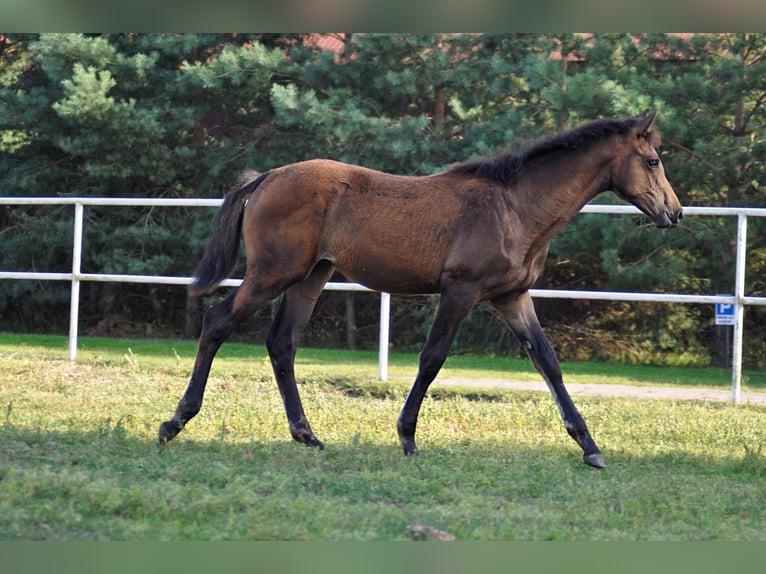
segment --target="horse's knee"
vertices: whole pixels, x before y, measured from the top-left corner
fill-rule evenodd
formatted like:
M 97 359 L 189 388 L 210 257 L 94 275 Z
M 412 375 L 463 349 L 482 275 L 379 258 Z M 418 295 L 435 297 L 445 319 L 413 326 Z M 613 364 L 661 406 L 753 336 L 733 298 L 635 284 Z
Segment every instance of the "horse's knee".
M 284 332 L 275 324 L 268 333 L 265 342 L 268 353 L 272 360 L 280 364 L 290 361 L 296 352 L 296 346 L 291 334 Z

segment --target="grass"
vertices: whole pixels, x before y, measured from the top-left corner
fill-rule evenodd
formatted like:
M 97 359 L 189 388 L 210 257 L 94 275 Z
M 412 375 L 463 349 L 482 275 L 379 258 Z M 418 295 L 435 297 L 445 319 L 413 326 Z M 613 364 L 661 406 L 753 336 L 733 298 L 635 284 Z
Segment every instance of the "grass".
M 579 383 L 673 386 L 728 389 L 731 385 L 731 370 L 722 368 L 684 367 L 675 368 L 603 363 L 562 363 L 565 381 Z M 79 360 L 112 363 L 120 363 L 132 356 L 147 368 L 166 368 L 173 363 L 179 365 L 184 376 L 188 375 L 196 353 L 196 341 L 149 339 L 119 339 L 80 337 L 78 356 Z M 529 360 L 504 357 L 468 355 L 449 355 L 439 377 L 461 377 L 537 381 L 542 380 Z M 296 364 L 300 367 L 319 368 L 326 376 L 349 377 L 361 376 L 374 380 L 377 376 L 377 352 L 300 348 Z M 0 333 L 0 352 L 13 352 L 20 349 L 30 349 L 49 357 L 66 358 L 66 338 L 55 335 L 14 335 Z M 254 363 L 269 364 L 264 346 L 228 342 L 221 349 L 216 360 L 216 369 L 225 368 L 230 364 L 220 359 L 240 359 L 247 362 L 236 366 L 251 369 Z M 416 353 L 390 353 L 388 370 L 390 378 L 411 381 L 417 369 L 418 357 Z M 743 374 L 743 390 L 766 390 L 766 371 L 745 370 Z
M 421 456 L 403 457 L 396 438 L 395 422 L 407 392 L 415 367 L 415 356 L 392 356 L 391 383 L 375 381 L 375 354 L 304 351 L 298 366 L 305 408 L 325 452 L 292 443 L 265 352 L 259 347 L 225 345 L 214 367 L 202 411 L 176 440 L 163 449 L 156 442 L 157 425 L 169 417 L 185 388 L 195 348 L 186 342 L 83 340 L 77 363 L 66 361 L 64 338 L 0 336 L 0 540 L 411 540 L 417 524 L 467 540 L 766 540 L 766 409 L 754 406 L 655 400 L 580 398 L 576 403 L 605 454 L 608 468 L 599 472 L 583 466 L 579 449 L 566 435 L 552 400 L 544 393 L 433 388 L 421 412 L 418 435 Z M 447 373 L 521 377 L 530 369 L 522 362 L 454 357 Z M 663 383 L 662 373 L 690 385 L 716 384 L 702 372 L 688 376 L 660 369 L 636 370 L 642 384 Z M 632 380 L 631 371 L 564 366 L 583 382 Z

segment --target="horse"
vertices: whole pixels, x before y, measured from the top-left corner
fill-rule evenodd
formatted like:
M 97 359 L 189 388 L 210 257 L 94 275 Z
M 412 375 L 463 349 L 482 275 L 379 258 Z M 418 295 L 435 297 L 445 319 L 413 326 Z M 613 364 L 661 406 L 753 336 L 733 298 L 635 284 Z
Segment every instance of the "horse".
M 240 237 L 244 238 L 247 267 L 240 287 L 205 312 L 191 379 L 172 419 L 160 424 L 159 443 L 166 444 L 199 412 L 214 355 L 234 329 L 261 306 L 284 294 L 265 340 L 293 439 L 303 444 L 325 448 L 313 432 L 302 405 L 293 369 L 300 335 L 312 313 L 319 294 L 335 270 L 373 290 L 405 295 L 438 293 L 439 301 L 427 339 L 420 355 L 417 375 L 396 424 L 404 455 L 418 454 L 415 438 L 419 410 L 428 388 L 439 372 L 461 323 L 477 302 L 488 301 L 514 333 L 549 387 L 569 436 L 582 448 L 584 464 L 605 469 L 604 458 L 565 388 L 558 358 L 543 332 L 529 292 L 542 270 L 551 241 L 585 204 L 609 189 L 653 219 L 657 228 L 675 227 L 683 215 L 682 207 L 665 174 L 656 149 L 661 140 L 654 126 L 657 111 L 635 117 L 597 120 L 497 155 L 455 164 L 432 176 L 401 176 L 326 159 L 314 159 L 290 164 L 261 173 L 250 172 L 228 192 L 214 219 L 213 232 L 189 289 L 194 296 L 209 293 L 232 272 L 238 258 Z

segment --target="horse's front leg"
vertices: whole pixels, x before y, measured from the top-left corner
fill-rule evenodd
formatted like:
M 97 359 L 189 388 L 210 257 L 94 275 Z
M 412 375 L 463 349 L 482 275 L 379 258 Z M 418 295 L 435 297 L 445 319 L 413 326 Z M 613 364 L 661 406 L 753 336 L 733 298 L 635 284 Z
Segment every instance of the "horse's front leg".
M 530 358 L 545 380 L 556 403 L 567 432 L 583 450 L 583 459 L 586 464 L 599 469 L 605 468 L 604 458 L 591 436 L 586 425 L 564 385 L 560 365 L 555 353 L 543 332 L 538 320 L 531 297 L 527 291 L 492 301 L 492 305 L 496 308 L 519 339 Z
M 477 290 L 471 286 L 453 285 L 443 290 L 427 340 L 420 357 L 419 370 L 413 386 L 399 417 L 397 426 L 400 442 L 406 455 L 418 453 L 415 441 L 415 434 L 420 407 L 428 388 L 437 375 L 445 360 L 453 340 L 461 324 L 477 300 Z

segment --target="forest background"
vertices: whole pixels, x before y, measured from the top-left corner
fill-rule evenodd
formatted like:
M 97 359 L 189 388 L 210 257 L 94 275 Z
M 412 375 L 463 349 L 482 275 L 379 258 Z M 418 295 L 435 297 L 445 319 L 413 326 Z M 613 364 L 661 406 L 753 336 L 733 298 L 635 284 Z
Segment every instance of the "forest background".
M 244 169 L 264 170 L 301 160 L 322 156 L 400 174 L 423 175 L 438 172 L 451 163 L 496 152 L 596 118 L 634 116 L 647 109 L 658 109 L 665 171 L 684 205 L 765 206 L 766 194 L 766 34 L 12 34 L 0 35 L 0 182 L 5 196 L 160 197 L 222 197 Z M 554 242 L 539 287 L 716 294 L 734 291 L 735 218 L 687 217 L 679 228 L 660 233 L 643 217 L 579 215 Z M 627 303 L 544 299 L 536 302 L 544 327 L 562 359 L 671 365 L 723 363 L 725 328 L 713 325 L 713 306 Z M 82 272 L 191 275 L 209 236 L 213 211 L 202 208 L 87 208 Z M 203 309 L 222 293 L 196 300 L 180 287 L 88 282 L 81 293 L 81 330 L 92 335 L 197 337 Z M 66 272 L 71 269 L 72 211 L 71 206 L 0 206 L 0 270 Z M 303 339 L 308 346 L 372 348 L 377 342 L 378 299 L 375 295 L 325 292 Z M 56 282 L 0 281 L 0 331 L 65 333 L 68 325 L 69 284 Z M 477 306 L 454 343 L 457 351 L 516 355 L 520 349 L 488 306 Z M 401 350 L 420 349 L 435 305 L 434 297 L 393 297 L 391 344 Z M 766 221 L 750 218 L 747 252 L 747 295 L 762 295 L 766 287 Z M 744 365 L 758 369 L 766 364 L 766 320 L 760 308 L 747 308 Z M 266 307 L 236 337 L 261 343 L 274 308 Z M 597 202 L 619 203 L 607 193 Z

